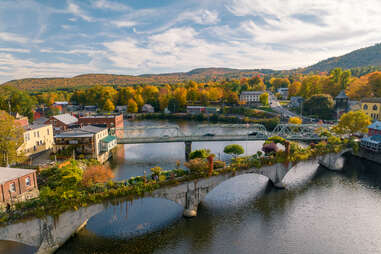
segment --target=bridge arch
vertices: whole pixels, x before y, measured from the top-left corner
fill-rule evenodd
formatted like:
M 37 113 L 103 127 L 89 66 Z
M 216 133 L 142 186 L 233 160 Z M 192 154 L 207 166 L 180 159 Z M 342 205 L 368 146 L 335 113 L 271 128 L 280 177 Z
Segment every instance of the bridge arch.
M 348 149 L 344 149 L 338 153 L 330 153 L 319 157 L 318 160 L 320 165 L 325 167 L 330 170 L 337 171 L 342 170 L 344 165 L 344 160 L 346 159 L 342 156 L 353 151 L 353 149 L 351 148 L 346 148 Z

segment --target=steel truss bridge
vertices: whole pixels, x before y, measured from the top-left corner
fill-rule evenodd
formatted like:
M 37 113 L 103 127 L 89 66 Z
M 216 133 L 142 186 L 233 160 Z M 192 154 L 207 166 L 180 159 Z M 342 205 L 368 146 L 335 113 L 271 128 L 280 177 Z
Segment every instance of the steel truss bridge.
M 183 142 L 188 143 L 195 142 L 218 141 L 242 141 L 265 140 L 273 136 L 279 136 L 288 140 L 303 141 L 315 141 L 324 139 L 318 135 L 318 130 L 322 128 L 329 129 L 331 125 L 313 124 L 304 124 L 300 125 L 290 124 L 280 124 L 272 131 L 268 131 L 262 124 L 219 124 L 207 125 L 203 124 L 190 131 L 183 130 L 177 125 L 155 126 L 142 126 L 126 127 L 122 129 L 114 129 L 118 144 L 131 144 L 154 143 Z

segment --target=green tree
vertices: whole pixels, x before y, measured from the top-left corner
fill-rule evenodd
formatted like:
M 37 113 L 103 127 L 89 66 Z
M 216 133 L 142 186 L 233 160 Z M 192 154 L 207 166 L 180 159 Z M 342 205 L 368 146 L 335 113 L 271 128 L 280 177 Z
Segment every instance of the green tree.
M 326 119 L 331 119 L 333 115 L 334 102 L 331 96 L 327 94 L 316 94 L 318 95 L 314 95 L 305 101 L 304 105 L 303 103 L 304 112 L 310 115 L 318 116 L 319 118 Z
M 343 114 L 340 119 L 337 126 L 335 126 L 335 132 L 342 134 L 366 133 L 368 131 L 367 128 L 371 123 L 370 117 L 363 112 L 361 111 L 351 111 Z
M 268 106 L 269 104 L 269 95 L 268 93 L 264 93 L 260 95 L 260 102 L 261 102 L 263 106 Z
M 235 157 L 244 153 L 244 150 L 242 146 L 237 144 L 233 144 L 225 146 L 224 151 L 224 153 L 233 155 Z
M 210 154 L 210 150 L 208 149 L 200 149 L 198 150 L 192 151 L 189 156 L 189 159 L 193 159 L 198 158 L 204 159 L 208 157 Z
M 0 110 L 4 110 L 13 114 L 18 113 L 24 116 L 26 116 L 31 120 L 33 120 L 33 109 L 37 102 L 35 98 L 30 96 L 27 92 L 12 87 L 6 86 L 0 88 Z
M 24 141 L 24 135 L 23 137 L 24 129 L 15 122 L 14 118 L 4 111 L 0 111 L 0 164 L 5 167 L 7 164 L 11 164 L 22 161 L 24 159 L 22 155 L 22 145 Z
M 370 86 L 374 96 L 377 97 L 381 97 L 381 72 L 377 72 L 369 76 L 368 81 L 368 82 Z

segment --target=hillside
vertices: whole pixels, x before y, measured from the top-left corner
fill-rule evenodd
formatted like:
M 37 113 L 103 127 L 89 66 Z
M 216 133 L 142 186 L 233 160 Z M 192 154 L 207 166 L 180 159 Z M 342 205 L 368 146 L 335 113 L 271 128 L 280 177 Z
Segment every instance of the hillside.
M 368 47 L 356 50 L 342 56 L 337 57 L 333 57 L 319 62 L 318 63 L 308 67 L 302 71 L 306 73 L 311 72 L 319 72 L 330 71 L 331 69 L 339 67 L 343 69 L 350 69 L 359 67 L 376 66 L 381 66 L 381 43 L 373 46 Z
M 243 70 L 223 68 L 201 68 L 199 69 L 195 69 L 189 72 L 183 73 L 153 74 L 146 74 L 137 76 L 127 75 L 101 74 L 86 74 L 77 76 L 70 78 L 34 78 L 15 80 L 10 81 L 3 84 L 13 86 L 21 89 L 34 90 L 42 90 L 60 88 L 74 88 L 87 87 L 95 85 L 123 85 L 146 84 L 154 84 L 177 83 L 189 80 L 193 80 L 198 82 L 202 82 L 223 80 L 227 78 L 234 78 L 251 77 L 258 74 L 271 72 L 271 70 Z
M 86 74 L 77 76 L 70 78 L 32 78 L 8 81 L 3 85 L 8 85 L 27 90 L 44 90 L 62 88 L 66 89 L 81 88 L 96 85 L 124 85 L 147 84 L 161 84 L 170 83 L 170 84 L 182 82 L 189 80 L 193 80 L 198 82 L 219 81 L 226 79 L 239 79 L 245 77 L 252 77 L 253 75 L 264 74 L 288 75 L 297 72 L 301 73 L 320 72 L 325 72 L 337 67 L 345 69 L 352 69 L 354 75 L 359 76 L 380 69 L 381 63 L 381 43 L 375 45 L 357 50 L 342 56 L 329 58 L 309 67 L 286 71 L 277 71 L 269 69 L 245 69 L 215 68 L 199 68 L 186 72 L 159 74 L 145 74 L 136 76 L 130 75 L 98 74 Z

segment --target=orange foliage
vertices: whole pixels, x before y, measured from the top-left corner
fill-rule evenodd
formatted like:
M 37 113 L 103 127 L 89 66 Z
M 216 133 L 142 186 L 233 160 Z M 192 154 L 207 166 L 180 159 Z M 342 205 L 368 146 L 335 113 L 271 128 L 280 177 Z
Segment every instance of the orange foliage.
M 82 184 L 86 186 L 90 186 L 93 184 L 100 183 L 104 183 L 108 181 L 114 177 L 114 175 L 110 168 L 106 166 L 102 165 L 94 165 L 96 166 L 91 166 L 86 169 L 83 175 Z

